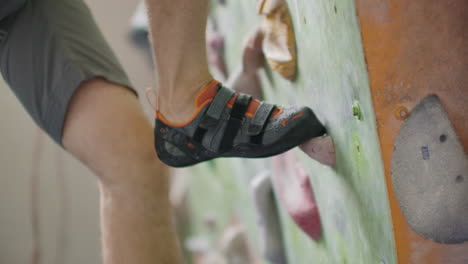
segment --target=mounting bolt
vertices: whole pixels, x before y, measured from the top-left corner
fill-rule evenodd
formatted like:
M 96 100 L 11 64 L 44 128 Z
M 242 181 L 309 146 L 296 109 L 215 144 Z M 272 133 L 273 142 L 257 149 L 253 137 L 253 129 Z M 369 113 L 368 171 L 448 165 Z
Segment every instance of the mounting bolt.
M 362 113 L 359 102 L 357 101 L 356 100 L 353 104 L 353 116 L 357 118 L 358 120 L 362 120 Z
M 394 115 L 396 119 L 400 120 L 404 120 L 409 116 L 409 112 L 407 108 L 403 106 L 398 106 L 394 111 Z

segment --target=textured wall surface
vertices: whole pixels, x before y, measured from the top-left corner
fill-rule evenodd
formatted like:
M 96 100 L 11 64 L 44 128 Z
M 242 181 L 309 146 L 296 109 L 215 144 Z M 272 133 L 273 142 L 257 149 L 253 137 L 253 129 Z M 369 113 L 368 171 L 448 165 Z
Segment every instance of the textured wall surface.
M 323 236 L 320 241 L 314 242 L 298 229 L 282 208 L 280 214 L 289 263 L 396 263 L 396 255 L 385 180 L 376 126 L 356 11 L 352 0 L 321 1 L 310 1 L 288 0 L 289 8 L 292 14 L 297 40 L 299 72 L 297 81 L 292 83 L 280 79 L 277 74 L 265 71 L 261 74 L 267 100 L 280 104 L 305 104 L 313 108 L 318 116 L 325 124 L 336 143 L 337 165 L 334 170 L 317 163 L 298 150 L 294 150 L 309 174 L 321 215 Z M 209 235 L 213 240 L 235 214 L 247 227 L 251 246 L 257 249 L 258 241 L 254 209 L 249 192 L 249 182 L 259 171 L 272 169 L 271 159 L 253 160 L 226 159 L 204 164 L 191 169 L 190 192 L 195 235 Z M 213 8 L 212 16 L 217 18 L 220 30 L 226 37 L 226 57 L 231 72 L 240 62 L 241 44 L 245 35 L 260 23 L 260 18 L 256 13 L 255 1 L 239 0 L 227 0 L 226 5 Z M 214 215 L 220 228 L 214 231 L 207 230 L 202 221 L 207 215 Z M 362 113 L 361 121 L 353 115 L 353 105 L 358 105 Z

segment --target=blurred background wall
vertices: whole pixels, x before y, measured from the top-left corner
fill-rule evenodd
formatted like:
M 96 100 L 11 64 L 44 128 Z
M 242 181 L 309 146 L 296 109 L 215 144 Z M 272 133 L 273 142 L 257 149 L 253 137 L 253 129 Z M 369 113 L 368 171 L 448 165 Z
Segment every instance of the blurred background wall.
M 37 127 L 32 121 L 13 94 L 0 78 L 0 140 L 0 264 L 17 264 L 30 263 L 34 245 L 34 234 L 36 234 L 42 263 L 53 264 L 73 264 L 84 263 L 89 264 L 100 263 L 100 256 L 98 196 L 96 181 L 91 172 L 56 145 L 46 136 L 38 131 Z M 111 0 L 96 1 L 86 0 L 95 16 L 98 24 L 126 70 L 135 86 L 141 93 L 140 100 L 144 99 L 144 89 L 153 85 L 153 77 L 149 59 L 145 53 L 140 51 L 129 41 L 130 21 L 139 1 L 119 0 Z M 37 207 L 39 228 L 33 231 L 34 203 Z M 34 179 L 39 179 L 37 196 L 31 189 Z M 151 111 L 144 100 L 145 110 L 150 116 Z

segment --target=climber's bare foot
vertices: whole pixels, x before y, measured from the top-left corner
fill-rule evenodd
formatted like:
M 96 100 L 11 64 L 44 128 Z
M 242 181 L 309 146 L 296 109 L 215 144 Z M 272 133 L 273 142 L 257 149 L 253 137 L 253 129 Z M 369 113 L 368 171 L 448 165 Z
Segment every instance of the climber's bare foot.
M 334 167 L 336 162 L 336 157 L 334 145 L 333 141 L 331 136 L 324 136 L 318 137 L 313 138 L 299 146 L 307 155 L 321 163 L 329 166 Z
M 262 100 L 263 96 L 261 84 L 258 74 L 258 70 L 263 67 L 265 62 L 262 50 L 263 34 L 259 28 L 250 33 L 244 44 L 242 59 L 242 68 L 234 73 L 228 82 L 235 91 L 252 95 L 255 98 Z

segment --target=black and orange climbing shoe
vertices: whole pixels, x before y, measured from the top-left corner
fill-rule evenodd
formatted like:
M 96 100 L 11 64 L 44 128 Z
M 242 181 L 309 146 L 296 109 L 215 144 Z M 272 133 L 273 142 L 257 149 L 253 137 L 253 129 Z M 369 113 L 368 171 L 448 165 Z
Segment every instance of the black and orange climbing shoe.
M 155 145 L 158 156 L 166 164 L 175 167 L 183 167 L 220 157 L 233 157 L 256 158 L 268 157 L 282 153 L 302 143 L 311 138 L 320 136 L 327 132 L 310 108 L 293 106 L 286 108 L 280 108 L 275 105 L 255 100 L 249 95 L 238 93 L 224 87 L 216 81 L 211 81 L 196 98 L 197 112 L 191 120 L 182 124 L 174 124 L 165 119 L 161 113 L 157 111 L 155 133 Z

